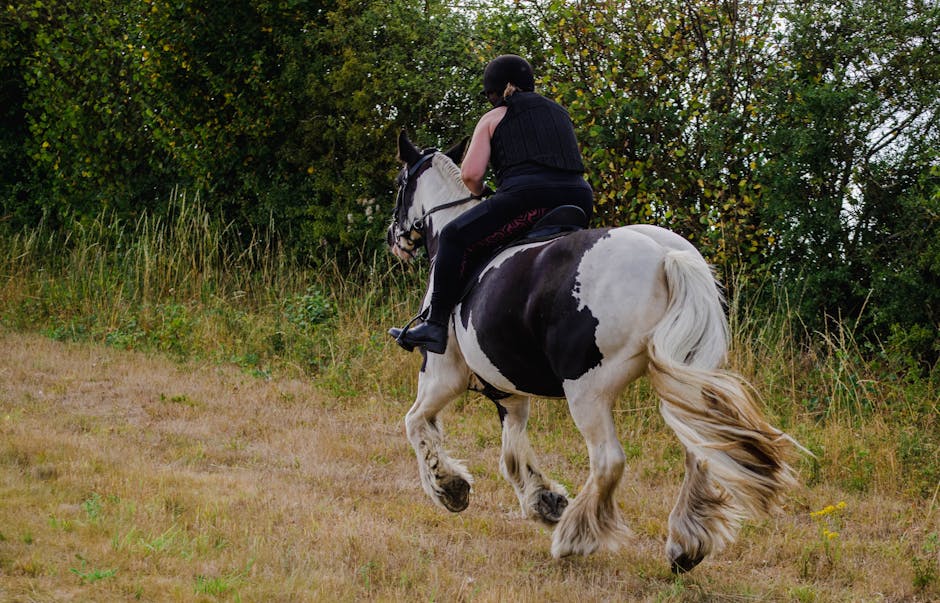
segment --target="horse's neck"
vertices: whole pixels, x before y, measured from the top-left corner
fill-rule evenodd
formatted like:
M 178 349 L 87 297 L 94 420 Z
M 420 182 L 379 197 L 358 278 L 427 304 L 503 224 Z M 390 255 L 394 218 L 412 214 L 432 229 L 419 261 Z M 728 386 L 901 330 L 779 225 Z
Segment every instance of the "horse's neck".
M 455 201 L 469 198 L 471 194 L 469 190 L 460 178 L 459 171 L 453 174 L 443 170 L 436 170 L 428 173 L 423 187 L 415 194 L 420 196 L 416 199 L 422 214 L 431 211 L 436 207 Z M 458 205 L 433 212 L 428 221 L 429 228 L 428 233 L 433 240 L 446 225 L 479 202 L 475 200 L 469 201 Z M 429 248 L 429 253 L 433 251 Z

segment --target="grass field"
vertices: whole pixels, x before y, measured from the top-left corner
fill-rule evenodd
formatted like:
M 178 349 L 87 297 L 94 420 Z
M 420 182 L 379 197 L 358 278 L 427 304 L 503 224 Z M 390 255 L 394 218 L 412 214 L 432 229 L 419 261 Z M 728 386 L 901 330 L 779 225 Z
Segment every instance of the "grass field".
M 470 509 L 456 516 L 431 505 L 419 487 L 413 457 L 400 420 L 410 401 L 378 394 L 338 399 L 299 379 L 264 380 L 227 365 L 182 364 L 144 354 L 3 332 L 0 367 L 0 599 L 5 601 L 216 600 L 269 601 L 363 600 L 452 601 L 618 600 L 628 601 L 932 601 L 940 597 L 937 573 L 940 523 L 936 495 L 922 499 L 878 487 L 862 493 L 828 478 L 792 494 L 784 514 L 772 520 L 747 524 L 738 543 L 683 578 L 671 577 L 663 553 L 667 517 L 681 477 L 681 453 L 648 405 L 621 409 L 622 433 L 631 461 L 618 498 L 636 536 L 622 551 L 556 562 L 549 555 L 549 531 L 519 518 L 514 495 L 498 475 L 499 422 L 488 402 L 474 395 L 459 401 L 447 418 L 452 449 L 467 461 L 477 479 Z M 533 412 L 532 436 L 553 476 L 575 489 L 585 475 L 587 455 L 558 401 L 544 401 Z M 388 361 L 412 369 L 416 358 L 391 357 Z
M 551 559 L 549 530 L 520 518 L 515 495 L 498 474 L 499 422 L 490 402 L 468 393 L 449 408 L 444 417 L 449 448 L 476 476 L 470 507 L 457 515 L 433 506 L 421 489 L 402 420 L 413 398 L 420 357 L 400 350 L 384 334 L 384 327 L 402 322 L 418 304 L 414 272 L 397 277 L 384 259 L 355 274 L 301 269 L 263 239 L 244 247 L 228 243 L 200 212 L 188 209 L 172 222 L 99 223 L 62 241 L 43 231 L 0 237 L 0 549 L 0 601 L 854 601 L 939 601 L 940 593 L 940 403 L 936 376 L 920 376 L 853 342 L 850 329 L 813 334 L 811 346 L 801 341 L 785 308 L 767 315 L 732 305 L 734 344 L 732 363 L 757 387 L 772 418 L 817 455 L 796 459 L 802 482 L 776 518 L 746 522 L 737 543 L 681 578 L 670 575 L 664 552 L 667 518 L 682 477 L 682 449 L 663 423 L 644 380 L 627 391 L 617 407 L 617 421 L 629 464 L 616 498 L 635 535 L 624 549 L 585 558 Z M 587 452 L 561 401 L 544 400 L 534 404 L 529 433 L 546 471 L 576 494 L 587 473 Z

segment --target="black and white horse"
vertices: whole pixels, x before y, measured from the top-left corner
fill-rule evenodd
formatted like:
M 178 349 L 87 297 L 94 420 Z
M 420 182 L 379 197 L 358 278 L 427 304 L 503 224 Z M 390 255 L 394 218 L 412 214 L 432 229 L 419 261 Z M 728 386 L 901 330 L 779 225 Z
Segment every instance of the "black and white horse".
M 718 368 L 725 359 L 729 337 L 721 293 L 709 266 L 690 242 L 667 230 L 646 224 L 615 228 L 581 230 L 559 238 L 509 247 L 490 260 L 451 316 L 448 346 L 443 354 L 425 353 L 415 402 L 405 417 L 407 436 L 416 452 L 422 486 L 433 501 L 456 513 L 468 507 L 472 478 L 465 466 L 445 453 L 440 412 L 467 388 L 481 391 L 497 404 L 502 422 L 501 474 L 512 484 L 525 516 L 555 525 L 551 553 L 556 557 L 616 548 L 629 533 L 612 498 L 624 470 L 625 456 L 613 421 L 612 407 L 625 386 L 646 373 L 661 400 L 660 411 L 685 448 L 685 478 L 670 517 L 666 553 L 674 571 L 687 571 L 734 539 L 742 518 L 769 513 L 776 508 L 785 489 L 795 484 L 795 474 L 784 458 L 797 443 L 767 422 L 739 376 Z M 397 256 L 408 258 L 423 245 L 433 263 L 440 229 L 476 202 L 461 181 L 458 165 L 463 145 L 446 152 L 418 150 L 403 133 L 399 140 L 399 157 L 405 164 L 396 182 L 400 190 L 387 241 Z M 566 397 L 573 420 L 587 443 L 591 475 L 570 505 L 565 488 L 544 476 L 525 432 L 531 397 Z

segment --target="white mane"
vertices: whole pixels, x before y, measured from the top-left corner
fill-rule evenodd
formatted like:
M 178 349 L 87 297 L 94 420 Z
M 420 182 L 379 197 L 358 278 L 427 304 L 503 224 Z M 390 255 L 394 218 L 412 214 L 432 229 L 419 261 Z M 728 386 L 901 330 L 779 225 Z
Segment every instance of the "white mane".
M 456 164 L 445 154 L 441 152 L 436 152 L 434 158 L 433 165 L 437 167 L 440 172 L 442 172 L 442 176 L 448 177 L 452 179 L 461 193 L 465 192 L 466 188 L 462 180 L 460 167 Z
M 467 199 L 467 203 L 435 213 L 435 225 L 438 229 L 461 213 L 480 202 L 476 200 L 469 200 L 470 192 L 462 180 L 460 168 L 445 154 L 441 152 L 436 152 L 432 162 L 432 169 L 425 173 L 419 181 L 411 211 L 414 218 L 445 203 L 460 199 Z

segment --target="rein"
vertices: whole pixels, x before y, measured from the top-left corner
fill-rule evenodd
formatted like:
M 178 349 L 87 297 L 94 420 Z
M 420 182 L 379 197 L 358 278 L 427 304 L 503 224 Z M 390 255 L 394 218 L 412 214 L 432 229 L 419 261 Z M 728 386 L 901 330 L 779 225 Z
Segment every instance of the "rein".
M 425 212 L 412 222 L 411 229 L 421 234 L 423 234 L 425 226 L 424 220 L 432 214 L 442 210 L 461 205 L 474 200 L 479 200 L 483 198 L 482 196 L 470 195 L 435 207 Z

